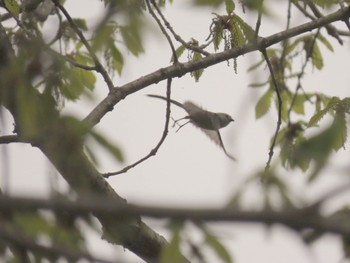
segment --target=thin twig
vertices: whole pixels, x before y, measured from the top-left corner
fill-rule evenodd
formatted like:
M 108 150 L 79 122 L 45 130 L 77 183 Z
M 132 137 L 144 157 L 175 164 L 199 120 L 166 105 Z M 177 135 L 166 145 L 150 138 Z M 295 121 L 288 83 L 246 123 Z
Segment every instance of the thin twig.
M 189 43 L 184 41 L 174 30 L 171 25 L 167 20 L 157 5 L 156 5 L 154 0 L 151 0 L 157 12 L 163 21 L 163 22 L 165 25 L 169 30 L 177 41 L 179 42 L 188 49 L 196 52 L 200 53 L 205 56 L 209 56 L 210 54 L 210 53 L 202 49 L 201 47 L 189 44 Z M 205 47 L 205 45 L 201 46 L 204 47 Z
M 151 1 L 154 8 L 158 11 L 159 9 L 157 5 L 154 1 L 150 0 L 147 0 L 145 1 L 148 9 L 151 15 L 157 23 L 160 28 L 162 32 L 166 38 L 169 44 L 173 55 L 174 61 L 176 63 L 178 62 L 178 58 L 177 57 L 175 48 L 170 37 L 163 26 L 161 22 L 156 15 L 150 5 L 149 1 Z M 160 13 L 160 12 L 161 11 L 157 12 Z
M 284 65 L 284 61 L 286 56 L 286 51 L 287 51 L 286 47 L 288 43 L 288 39 L 287 39 L 282 42 L 282 48 L 283 46 L 282 53 L 280 58 L 280 62 L 281 67 L 280 67 L 283 73 L 282 76 L 284 76 L 285 69 Z M 288 5 L 287 18 L 286 29 L 285 29 L 286 31 L 289 30 L 290 26 L 291 18 L 291 4 L 292 0 L 289 0 Z
M 0 144 L 16 143 L 21 142 L 18 137 L 17 135 L 6 135 L 4 136 L 0 136 Z
M 282 100 L 280 92 L 271 63 L 266 51 L 266 49 L 262 49 L 261 52 L 262 53 L 267 64 L 269 69 L 273 85 L 276 93 L 278 105 L 278 116 L 276 128 L 274 136 L 271 144 L 270 149 L 268 154 L 269 156 L 268 160 L 266 164 L 265 171 L 268 171 L 274 153 L 274 149 L 282 121 Z
M 166 119 L 163 132 L 161 137 L 159 141 L 155 147 L 145 156 L 131 165 L 127 166 L 121 170 L 120 171 L 102 174 L 104 176 L 103 177 L 107 178 L 111 176 L 121 174 L 126 172 L 132 168 L 143 162 L 152 156 L 155 156 L 157 152 L 163 143 L 165 139 L 167 136 L 169 128 L 170 112 L 170 105 L 171 85 L 172 80 L 170 77 L 167 81 L 167 91 L 166 96 L 167 100 L 166 111 Z
M 68 62 L 69 63 L 73 66 L 79 68 L 90 71 L 97 71 L 98 67 L 96 66 L 90 66 L 82 64 L 79 63 L 67 56 L 63 55 L 56 51 L 52 49 L 47 46 L 45 48 L 47 52 L 52 54 L 52 55 L 57 57 Z
M 256 42 L 259 35 L 259 32 L 261 24 L 262 15 L 263 5 L 264 0 L 260 0 L 259 2 L 258 17 L 256 24 L 254 36 L 254 39 Z
M 53 0 L 53 1 L 57 8 L 59 8 L 66 18 L 72 28 L 78 36 L 80 40 L 83 44 L 89 53 L 95 64 L 97 72 L 99 72 L 108 86 L 109 90 L 112 90 L 114 86 L 112 81 L 109 75 L 95 54 L 87 40 L 70 15 L 64 7 L 60 4 L 59 0 Z
M 296 7 L 307 17 L 313 20 L 315 20 L 324 17 L 315 6 L 312 5 L 314 4 L 309 5 L 309 6 L 312 10 L 315 16 L 314 16 L 308 12 L 307 11 L 306 9 L 301 6 L 300 5 L 297 1 L 292 1 L 295 7 Z M 333 26 L 329 24 L 324 26 L 326 29 L 328 34 L 336 38 L 339 43 L 339 44 L 343 45 L 343 41 L 339 36 L 338 30 Z
M 290 106 L 288 110 L 288 125 L 290 125 L 291 124 L 290 117 L 291 112 L 296 100 L 296 99 L 299 89 L 302 89 L 301 80 L 304 75 L 306 67 L 310 58 L 312 58 L 312 51 L 313 51 L 316 40 L 320 32 L 320 27 L 317 31 L 309 48 L 306 52 L 306 58 L 302 66 L 300 73 L 299 73 L 297 78 L 298 78 L 297 86 L 293 95 L 293 97 Z

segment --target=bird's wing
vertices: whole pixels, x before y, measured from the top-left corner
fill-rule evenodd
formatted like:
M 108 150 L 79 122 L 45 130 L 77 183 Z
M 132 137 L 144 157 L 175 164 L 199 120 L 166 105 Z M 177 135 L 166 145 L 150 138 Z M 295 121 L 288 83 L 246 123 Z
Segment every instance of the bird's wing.
M 220 128 L 220 121 L 216 113 L 211 112 L 206 110 L 190 101 L 186 101 L 183 105 L 184 105 L 184 108 L 187 112 L 192 123 L 196 126 L 203 129 L 214 130 Z
M 238 160 L 227 152 L 224 146 L 219 130 L 209 130 L 200 128 L 212 141 L 222 148 L 224 152 L 231 160 L 236 161 Z
M 194 112 L 201 111 L 205 110 L 200 106 L 190 101 L 185 101 L 183 104 L 184 109 L 189 113 L 189 115 Z

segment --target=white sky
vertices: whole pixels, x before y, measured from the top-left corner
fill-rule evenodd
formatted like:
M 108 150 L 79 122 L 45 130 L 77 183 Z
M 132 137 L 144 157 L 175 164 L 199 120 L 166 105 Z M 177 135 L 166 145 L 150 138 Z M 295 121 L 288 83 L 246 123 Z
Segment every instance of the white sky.
M 265 79 L 267 72 L 260 69 L 259 74 L 248 75 L 245 70 L 260 57 L 257 53 L 238 58 L 238 75 L 225 63 L 206 69 L 198 84 L 188 75 L 172 81 L 172 98 L 182 102 L 188 99 L 198 103 L 211 111 L 226 112 L 232 115 L 235 122 L 222 130 L 223 140 L 228 151 L 238 158 L 240 162 L 234 163 L 199 130 L 189 125 L 175 133 L 175 129 L 171 129 L 165 142 L 155 156 L 124 174 L 112 177 L 108 181 L 122 197 L 133 203 L 174 207 L 222 207 L 242 181 L 264 166 L 268 157 L 269 138 L 274 134 L 277 117 L 274 109 L 262 119 L 255 120 L 254 107 L 259 97 L 266 89 L 251 89 L 247 85 L 257 79 Z M 166 82 L 161 82 L 128 97 L 114 108 L 113 112 L 107 114 L 96 128 L 123 149 L 127 162 L 122 165 L 103 152 L 99 151 L 101 173 L 116 171 L 144 156 L 156 145 L 162 133 L 165 119 L 165 102 L 149 98 L 143 95 L 150 93 L 165 95 Z M 219 224 L 214 227 L 224 239 L 237 263 L 246 262 L 282 262 L 286 263 L 327 262 L 340 262 L 341 252 L 337 237 L 329 236 L 316 243 L 311 250 L 306 249 L 295 234 L 279 226 L 273 226 L 271 232 L 266 232 L 262 226 L 241 224 Z M 57 179 L 49 164 L 37 149 L 24 145 L 11 145 L 7 147 L 10 175 L 6 180 L 3 164 L 0 170 L 2 187 L 12 194 L 29 195 L 45 195 L 49 193 L 48 184 Z M 325 68 L 323 72 L 312 70 L 303 82 L 307 90 L 315 90 L 342 97 L 349 96 L 349 86 L 350 80 L 348 60 L 350 54 L 348 41 L 342 47 L 333 41 L 334 54 L 325 51 Z M 166 42 L 155 30 L 151 31 L 146 37 L 145 47 L 146 53 L 138 58 L 127 57 L 122 78 L 115 77 L 115 84 L 119 86 L 140 76 L 169 65 L 170 52 Z M 215 10 L 204 8 L 192 9 L 183 1 L 175 1 L 164 13 L 178 34 L 187 40 L 193 37 L 200 41 L 206 39 L 211 19 L 211 12 L 223 13 L 223 9 Z M 327 190 L 345 181 L 344 172 L 338 172 L 347 166 L 348 150 L 340 150 L 337 158 L 333 158 L 324 178 L 311 187 L 305 186 L 305 176 L 297 171 L 289 172 L 282 170 L 284 179 L 288 180 L 300 199 L 312 200 Z M 73 16 L 86 17 L 93 20 L 100 14 L 100 1 L 86 1 L 69 0 L 66 6 Z M 283 4 L 274 2 L 275 18 L 263 21 L 261 31 L 262 37 L 283 30 L 286 11 Z M 107 88 L 101 81 L 94 93 L 98 99 L 91 101 L 83 101 L 73 105 L 69 104 L 70 111 L 83 118 L 107 94 Z M 260 185 L 256 185 L 249 193 L 246 203 L 248 207 L 256 207 L 261 201 Z M 116 250 L 98 239 L 92 243 L 92 248 L 101 256 Z M 171 115 L 176 119 L 184 116 L 184 111 L 173 106 Z M 117 250 L 122 256 L 135 262 L 142 261 L 122 250 Z M 1 132 L 6 135 L 12 131 L 11 120 Z M 158 221 L 150 221 L 151 226 L 163 233 Z M 254 16 L 249 19 L 254 26 Z M 237 12 L 241 13 L 241 7 L 237 6 Z M 7 160 L 1 157 L 0 163 Z M 277 159 L 277 150 L 273 159 Z

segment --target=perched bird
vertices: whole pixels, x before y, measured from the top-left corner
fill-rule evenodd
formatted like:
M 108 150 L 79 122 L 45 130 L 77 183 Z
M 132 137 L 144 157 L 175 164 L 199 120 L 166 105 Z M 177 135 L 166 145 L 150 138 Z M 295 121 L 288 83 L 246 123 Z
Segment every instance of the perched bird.
M 170 102 L 179 107 L 185 110 L 189 115 L 176 121 L 177 122 L 183 119 L 188 119 L 189 121 L 184 124 L 180 125 L 179 129 L 188 123 L 192 123 L 195 126 L 199 128 L 212 140 L 218 145 L 222 148 L 226 155 L 232 160 L 236 161 L 236 158 L 230 155 L 226 150 L 223 143 L 219 130 L 220 129 L 227 126 L 229 123 L 234 121 L 232 117 L 225 113 L 216 113 L 205 110 L 199 106 L 190 101 L 183 102 L 183 104 L 174 100 L 170 99 Z M 167 98 L 162 96 L 156 95 L 148 94 L 149 97 L 161 99 L 167 101 Z

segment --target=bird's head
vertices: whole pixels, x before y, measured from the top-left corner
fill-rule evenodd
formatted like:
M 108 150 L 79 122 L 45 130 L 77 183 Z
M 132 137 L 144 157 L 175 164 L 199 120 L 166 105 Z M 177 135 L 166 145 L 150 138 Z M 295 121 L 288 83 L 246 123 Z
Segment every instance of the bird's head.
M 217 115 L 219 118 L 221 128 L 222 127 L 224 127 L 228 125 L 229 123 L 234 121 L 234 120 L 229 114 L 223 113 L 218 113 Z

